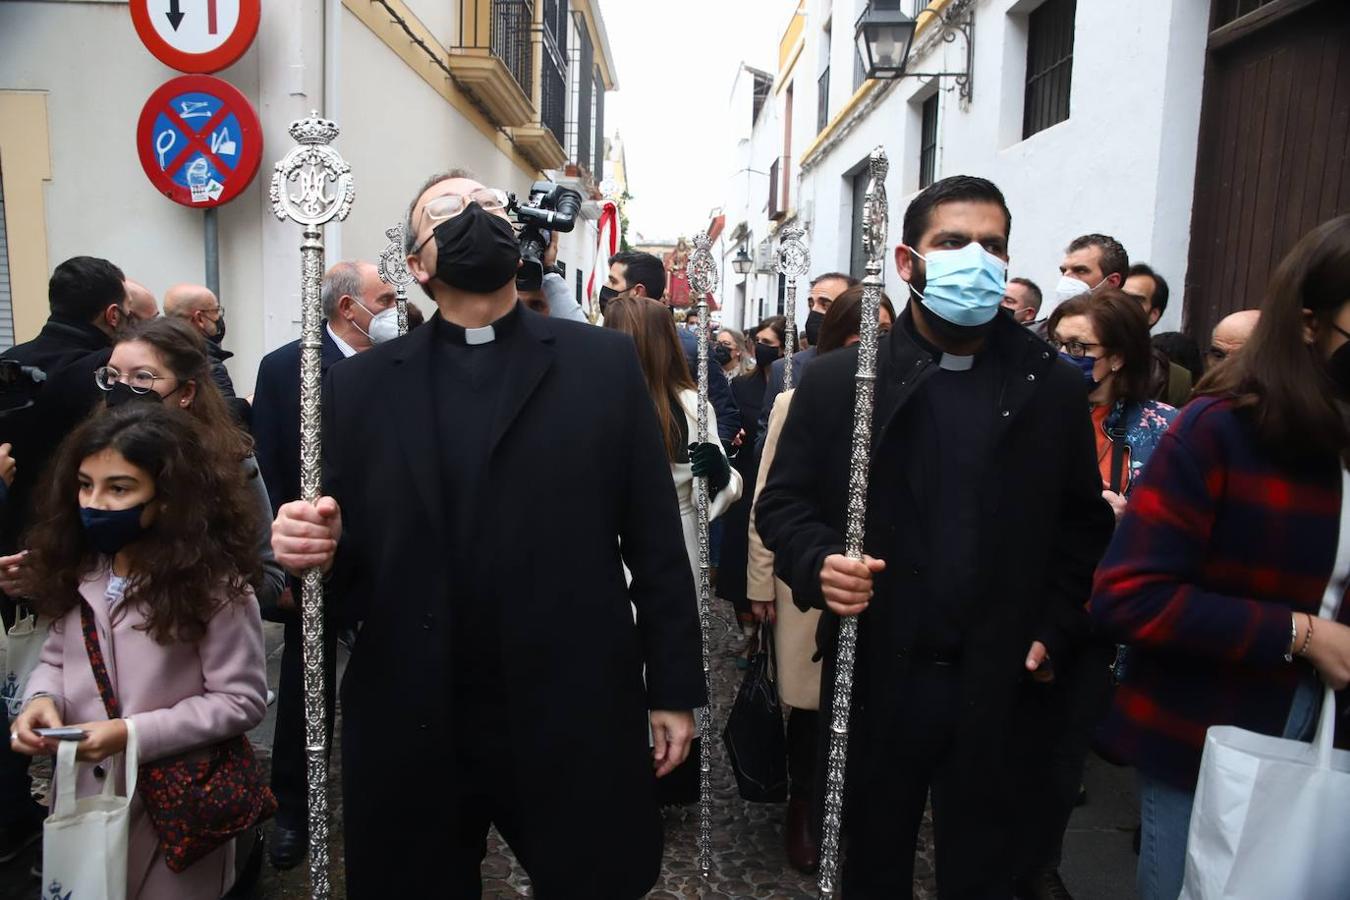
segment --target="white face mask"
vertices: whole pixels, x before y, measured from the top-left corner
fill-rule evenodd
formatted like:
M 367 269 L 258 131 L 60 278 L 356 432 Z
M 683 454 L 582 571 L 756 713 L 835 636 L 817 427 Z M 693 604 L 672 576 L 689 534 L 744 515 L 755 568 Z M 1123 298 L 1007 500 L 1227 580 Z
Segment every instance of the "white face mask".
M 1093 292 L 1106 283 L 1104 278 L 1097 286 L 1090 286 L 1080 280 L 1067 275 L 1063 275 L 1056 286 L 1056 292 L 1057 300 L 1062 303 L 1067 300 L 1080 295 Z
M 373 344 L 381 344 L 393 340 L 398 337 L 398 320 L 397 307 L 391 307 L 375 315 L 372 319 L 370 325 L 369 336 Z

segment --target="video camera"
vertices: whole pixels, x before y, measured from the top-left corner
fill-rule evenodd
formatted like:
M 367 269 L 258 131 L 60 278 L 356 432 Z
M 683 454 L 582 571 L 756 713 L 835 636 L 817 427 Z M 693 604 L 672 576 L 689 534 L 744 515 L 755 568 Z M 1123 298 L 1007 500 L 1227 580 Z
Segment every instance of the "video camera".
M 573 231 L 582 203 L 582 196 L 576 191 L 549 181 L 538 181 L 533 184 L 526 202 L 522 204 L 512 194 L 510 208 L 520 226 L 519 239 L 523 263 L 517 274 L 517 287 L 521 290 L 537 290 L 542 287 L 543 269 L 542 257 L 551 242 L 553 232 L 567 233 Z
M 0 359 L 0 417 L 32 407 L 42 384 L 46 379 L 46 373 L 39 368 L 21 365 L 18 361 L 7 359 Z

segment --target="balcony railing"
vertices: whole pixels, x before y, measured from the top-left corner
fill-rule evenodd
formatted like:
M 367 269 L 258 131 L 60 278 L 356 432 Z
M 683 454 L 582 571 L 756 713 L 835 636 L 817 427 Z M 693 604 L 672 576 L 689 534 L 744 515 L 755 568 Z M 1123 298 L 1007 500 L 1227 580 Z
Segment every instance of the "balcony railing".
M 779 220 L 785 217 L 789 208 L 788 175 L 790 171 L 790 160 L 786 157 L 781 157 L 774 160 L 770 167 L 769 174 L 770 179 L 768 209 L 770 219 Z
M 532 90 L 532 75 L 531 30 L 533 26 L 533 0 L 492 0 L 492 51 L 506 66 L 527 96 Z
M 818 84 L 818 100 L 817 133 L 823 131 L 829 122 L 829 101 L 830 79 L 830 68 L 826 67 L 819 77 Z
M 550 33 L 546 29 L 543 34 L 543 45 L 540 113 L 542 122 L 553 134 L 560 146 L 566 147 L 567 89 L 567 66 L 563 55 Z

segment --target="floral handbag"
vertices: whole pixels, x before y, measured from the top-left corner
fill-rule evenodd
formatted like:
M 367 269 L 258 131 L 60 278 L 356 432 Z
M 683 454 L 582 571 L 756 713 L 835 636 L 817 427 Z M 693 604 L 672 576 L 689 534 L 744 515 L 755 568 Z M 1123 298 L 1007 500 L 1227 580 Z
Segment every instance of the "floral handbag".
M 274 815 L 278 806 L 245 734 L 236 736 L 210 747 L 204 758 L 188 759 L 184 754 L 140 765 L 137 791 L 157 832 L 168 869 L 178 874 L 235 837 Z M 98 639 L 94 615 L 87 603 L 82 602 L 81 616 L 85 645 L 102 700 L 109 718 L 121 718 L 120 704 L 114 693 Z

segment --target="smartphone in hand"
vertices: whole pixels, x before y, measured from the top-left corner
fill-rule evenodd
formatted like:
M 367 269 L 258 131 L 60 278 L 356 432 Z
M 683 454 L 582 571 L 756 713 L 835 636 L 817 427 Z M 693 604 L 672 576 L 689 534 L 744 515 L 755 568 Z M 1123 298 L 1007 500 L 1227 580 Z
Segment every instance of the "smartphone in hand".
M 89 737 L 89 732 L 80 728 L 67 726 L 56 728 L 40 728 L 34 729 L 35 733 L 44 738 L 63 741 L 81 741 Z

